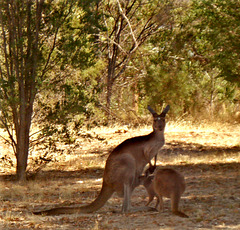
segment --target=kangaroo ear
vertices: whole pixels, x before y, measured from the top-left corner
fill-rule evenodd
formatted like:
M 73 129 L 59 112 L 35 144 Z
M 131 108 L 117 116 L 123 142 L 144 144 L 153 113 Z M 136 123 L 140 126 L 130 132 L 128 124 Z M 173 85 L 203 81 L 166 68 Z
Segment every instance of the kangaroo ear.
M 156 116 L 157 114 L 148 104 L 148 107 L 147 107 L 149 111 L 150 111 L 153 116 Z
M 170 108 L 170 107 L 171 106 L 167 105 L 160 115 L 161 116 L 165 117 Z

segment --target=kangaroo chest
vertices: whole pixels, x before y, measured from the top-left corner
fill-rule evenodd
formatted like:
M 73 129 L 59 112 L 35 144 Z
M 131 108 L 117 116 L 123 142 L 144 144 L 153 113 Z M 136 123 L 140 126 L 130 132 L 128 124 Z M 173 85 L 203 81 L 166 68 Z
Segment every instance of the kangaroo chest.
M 148 157 L 149 159 L 147 160 L 151 159 L 158 154 L 159 151 L 164 144 L 165 143 L 164 139 L 159 140 L 161 141 L 155 141 L 151 142 L 147 145 L 146 146 L 144 149 L 144 155 Z
M 163 140 L 159 142 L 154 142 L 152 145 L 148 146 L 147 150 L 150 152 L 157 153 L 161 148 L 164 144 L 164 141 Z

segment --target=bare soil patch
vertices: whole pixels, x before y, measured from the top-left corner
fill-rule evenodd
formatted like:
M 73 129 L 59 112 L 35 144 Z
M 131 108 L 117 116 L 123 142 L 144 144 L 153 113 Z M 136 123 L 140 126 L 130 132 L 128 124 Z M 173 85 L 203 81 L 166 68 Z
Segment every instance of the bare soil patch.
M 166 133 L 166 144 L 158 156 L 158 166 L 163 167 L 171 167 L 180 172 L 185 176 L 187 187 L 179 207 L 191 218 L 185 219 L 172 215 L 170 211 L 170 203 L 168 199 L 164 200 L 165 209 L 163 213 L 153 212 L 140 212 L 125 214 L 120 214 L 122 199 L 115 195 L 108 201 L 104 207 L 94 214 L 80 214 L 56 216 L 33 216 L 30 210 L 66 205 L 79 205 L 91 202 L 97 195 L 100 190 L 105 162 L 110 151 L 118 144 L 127 138 L 151 132 L 151 127 L 139 129 L 129 129 L 125 127 L 117 127 L 110 129 L 97 129 L 89 131 L 87 135 L 79 137 L 77 146 L 64 146 L 64 154 L 56 153 L 54 157 L 55 161 L 51 162 L 41 171 L 33 177 L 24 185 L 20 185 L 14 181 L 14 166 L 2 159 L 0 173 L 0 229 L 240 229 L 240 129 L 239 125 L 219 127 L 202 127 L 176 126 L 169 124 Z M 135 191 L 132 197 L 132 205 L 142 207 L 147 202 L 146 191 L 141 185 Z M 10 150 L 2 141 L 0 150 L 1 158 L 6 153 L 11 156 Z M 29 164 L 30 169 L 33 160 L 41 153 L 37 152 L 30 155 Z M 150 206 L 155 207 L 155 201 Z

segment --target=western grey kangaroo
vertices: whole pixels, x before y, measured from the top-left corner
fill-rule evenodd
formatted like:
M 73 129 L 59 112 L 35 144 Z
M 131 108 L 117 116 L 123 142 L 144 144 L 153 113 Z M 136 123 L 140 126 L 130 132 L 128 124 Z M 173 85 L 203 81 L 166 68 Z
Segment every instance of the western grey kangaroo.
M 149 199 L 146 205 L 147 206 L 154 199 L 155 195 L 157 198 L 156 209 L 160 201 L 159 210 L 160 211 L 164 210 L 163 209 L 163 201 L 162 197 L 166 197 L 171 199 L 171 209 L 173 213 L 174 214 L 179 216 L 182 217 L 188 218 L 188 216 L 184 213 L 179 211 L 178 208 L 181 196 L 185 190 L 185 181 L 183 175 L 172 169 L 167 168 L 161 169 L 157 169 L 157 170 L 154 174 L 156 175 L 148 175 L 150 171 L 150 167 L 146 171 L 144 176 L 140 176 L 140 184 L 143 184 L 147 191 L 149 196 Z
M 165 142 L 164 135 L 165 121 L 165 117 L 170 108 L 168 104 L 159 116 L 149 105 L 148 110 L 153 114 L 153 132 L 147 135 L 134 137 L 126 140 L 120 144 L 111 152 L 106 161 L 103 179 L 102 188 L 99 195 L 93 202 L 88 205 L 77 207 L 61 207 L 43 211 L 33 212 L 35 214 L 41 214 L 52 215 L 76 213 L 90 213 L 96 211 L 102 207 L 112 195 L 115 191 L 116 192 L 123 197 L 122 212 L 128 212 L 131 206 L 130 201 L 132 192 L 139 184 L 139 178 L 145 166 L 149 163 L 151 164 L 151 159 L 156 156 L 158 152 Z

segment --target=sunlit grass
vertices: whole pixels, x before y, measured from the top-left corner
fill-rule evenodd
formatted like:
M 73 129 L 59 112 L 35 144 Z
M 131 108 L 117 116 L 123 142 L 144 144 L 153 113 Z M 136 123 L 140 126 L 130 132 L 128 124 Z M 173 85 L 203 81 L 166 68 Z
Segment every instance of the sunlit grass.
M 143 125 L 136 128 L 125 126 L 116 125 L 111 127 L 96 127 L 90 130 L 83 129 L 83 130 L 78 131 L 89 134 L 91 138 L 78 138 L 77 142 L 80 148 L 72 149 L 72 146 L 62 145 L 63 150 L 69 149 L 69 154 L 58 155 L 56 152 L 57 162 L 51 162 L 43 168 L 47 170 L 52 169 L 62 170 L 60 169 L 69 170 L 79 170 L 90 167 L 104 167 L 105 163 L 104 156 L 109 154 L 112 149 L 126 139 L 129 138 L 140 135 L 146 135 L 152 131 L 151 125 Z M 165 133 L 166 139 L 166 143 L 173 143 L 175 140 L 187 143 L 191 143 L 206 146 L 231 148 L 240 146 L 240 125 L 235 125 L 223 124 L 218 122 L 212 123 L 202 123 L 198 125 L 188 121 L 176 121 L 178 122 L 168 121 L 166 127 Z M 217 162 L 221 161 L 234 162 L 238 161 L 240 155 L 229 156 L 226 154 L 215 152 L 207 156 L 206 154 L 193 157 L 180 154 L 174 157 L 174 163 L 184 162 L 197 163 L 205 161 Z M 13 161 L 13 165 L 7 164 L 0 168 L 0 173 L 15 173 L 16 160 L 11 148 L 3 142 L 0 148 L 0 153 L 1 157 L 6 155 Z M 30 163 L 29 168 L 31 168 L 31 159 L 38 158 L 41 153 L 39 152 L 32 152 L 29 161 Z
M 240 152 L 234 153 L 236 152 L 219 154 L 217 151 L 216 153 L 212 153 L 201 155 L 193 155 L 195 156 L 179 154 L 167 156 L 166 155 L 162 156 L 161 153 L 158 155 L 158 159 L 157 164 L 166 166 L 169 165 L 176 165 L 193 164 L 191 165 L 200 164 L 210 164 L 229 163 L 240 163 Z

